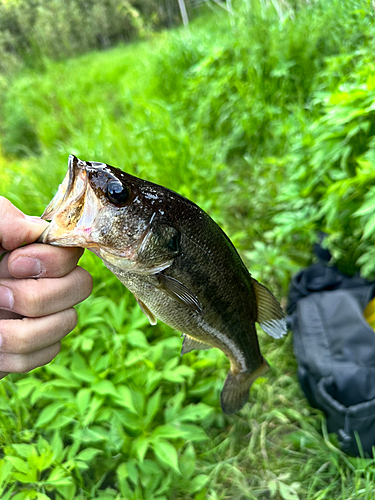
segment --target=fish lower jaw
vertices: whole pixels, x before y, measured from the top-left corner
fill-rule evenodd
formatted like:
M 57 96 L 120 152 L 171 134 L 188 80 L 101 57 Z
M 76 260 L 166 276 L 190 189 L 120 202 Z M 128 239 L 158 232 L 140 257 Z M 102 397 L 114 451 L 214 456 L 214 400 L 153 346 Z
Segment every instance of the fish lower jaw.
M 63 229 L 57 225 L 52 222 L 41 235 L 41 242 L 52 245 L 56 246 L 69 247 L 79 247 L 88 248 L 92 246 L 96 246 L 96 244 L 90 240 L 89 230 L 83 229 L 77 231 L 77 229 L 73 230 L 69 230 Z
M 54 246 L 69 247 L 74 247 L 89 248 L 94 247 L 97 245 L 88 243 L 86 239 L 82 237 L 76 237 L 72 238 L 68 236 L 64 237 L 54 238 L 49 238 L 44 242 L 46 243 Z

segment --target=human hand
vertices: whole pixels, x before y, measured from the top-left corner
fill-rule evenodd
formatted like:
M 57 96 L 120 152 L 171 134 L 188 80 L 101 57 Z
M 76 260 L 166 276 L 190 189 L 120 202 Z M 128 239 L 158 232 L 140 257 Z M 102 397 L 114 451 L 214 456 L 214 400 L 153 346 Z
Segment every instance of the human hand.
M 41 244 L 30 244 L 36 241 L 48 223 L 38 218 L 26 216 L 9 202 L 6 198 L 0 196 L 0 260 L 3 255 L 0 265 L 0 379 L 11 372 L 18 373 L 26 372 L 50 362 L 60 351 L 61 339 L 74 329 L 77 323 L 77 314 L 73 306 L 86 299 L 92 291 L 92 279 L 89 273 L 76 265 L 83 252 L 83 249 L 55 247 Z

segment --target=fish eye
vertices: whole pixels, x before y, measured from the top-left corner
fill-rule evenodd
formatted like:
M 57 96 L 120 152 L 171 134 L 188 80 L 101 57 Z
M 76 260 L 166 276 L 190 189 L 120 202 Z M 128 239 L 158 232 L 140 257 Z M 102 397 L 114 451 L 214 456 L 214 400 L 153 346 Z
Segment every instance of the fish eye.
M 107 184 L 105 193 L 108 200 L 112 203 L 116 205 L 124 205 L 128 201 L 129 197 L 129 190 L 125 187 L 118 181 L 111 181 Z

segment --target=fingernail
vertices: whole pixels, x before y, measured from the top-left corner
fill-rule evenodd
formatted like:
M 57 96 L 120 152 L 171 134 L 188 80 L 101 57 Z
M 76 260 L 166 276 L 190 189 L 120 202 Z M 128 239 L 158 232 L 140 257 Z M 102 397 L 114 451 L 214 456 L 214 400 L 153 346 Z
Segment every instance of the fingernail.
M 42 275 L 43 269 L 42 263 L 39 259 L 28 257 L 18 257 L 10 264 L 9 269 L 12 275 L 19 278 L 26 277 L 38 277 Z
M 0 285 L 0 308 L 6 309 L 10 309 L 13 307 L 14 303 L 14 299 L 12 291 L 8 288 L 4 286 Z

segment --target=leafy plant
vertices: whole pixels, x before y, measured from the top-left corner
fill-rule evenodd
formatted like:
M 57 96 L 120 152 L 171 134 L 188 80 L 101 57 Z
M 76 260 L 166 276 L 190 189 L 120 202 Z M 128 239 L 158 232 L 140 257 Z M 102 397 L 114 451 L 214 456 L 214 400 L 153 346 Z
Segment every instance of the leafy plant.
M 117 47 L 105 52 L 93 52 L 62 62 L 50 62 L 45 48 L 51 34 L 65 42 L 81 23 L 62 26 L 63 12 L 56 18 L 62 31 L 39 35 L 39 44 L 29 47 L 19 32 L 18 48 L 31 56 L 39 51 L 44 69 L 19 73 L 11 82 L 0 79 L 1 111 L 0 192 L 27 213 L 40 214 L 64 177 L 68 153 L 75 153 L 83 159 L 105 161 L 134 174 L 169 187 L 198 203 L 225 229 L 253 274 L 281 297 L 285 296 L 291 274 L 311 261 L 311 247 L 319 230 L 327 232 L 326 244 L 343 270 L 374 276 L 374 52 L 374 14 L 367 0 L 298 2 L 269 2 L 253 0 L 235 3 L 232 17 L 217 5 L 211 16 L 195 20 L 190 31 L 159 33 L 146 42 Z M 10 375 L 0 383 L 0 495 L 2 499 L 104 500 L 235 499 L 318 500 L 334 498 L 369 499 L 374 495 L 375 466 L 373 459 L 345 457 L 334 438 L 327 435 L 323 415 L 308 407 L 297 384 L 291 338 L 277 342 L 258 332 L 262 350 L 271 367 L 268 378 L 258 378 L 250 391 L 250 403 L 235 417 L 226 417 L 219 408 L 219 396 L 228 367 L 227 358 L 216 349 L 180 356 L 181 340 L 178 333 L 161 324 L 151 328 L 134 300 L 93 254 L 86 253 L 81 262 L 95 277 L 95 293 L 78 307 L 79 325 L 64 341 L 62 351 L 54 362 L 27 375 Z M 88 38 L 76 47 L 61 43 L 61 55 L 92 48 Z M 100 9 L 94 14 L 108 36 L 111 27 Z M 133 30 L 148 29 L 149 9 Z M 83 7 L 69 1 L 73 20 Z M 28 129 L 34 135 L 28 149 L 24 148 Z M 52 14 L 44 11 L 40 23 Z M 16 151 L 28 153 L 16 159 Z

